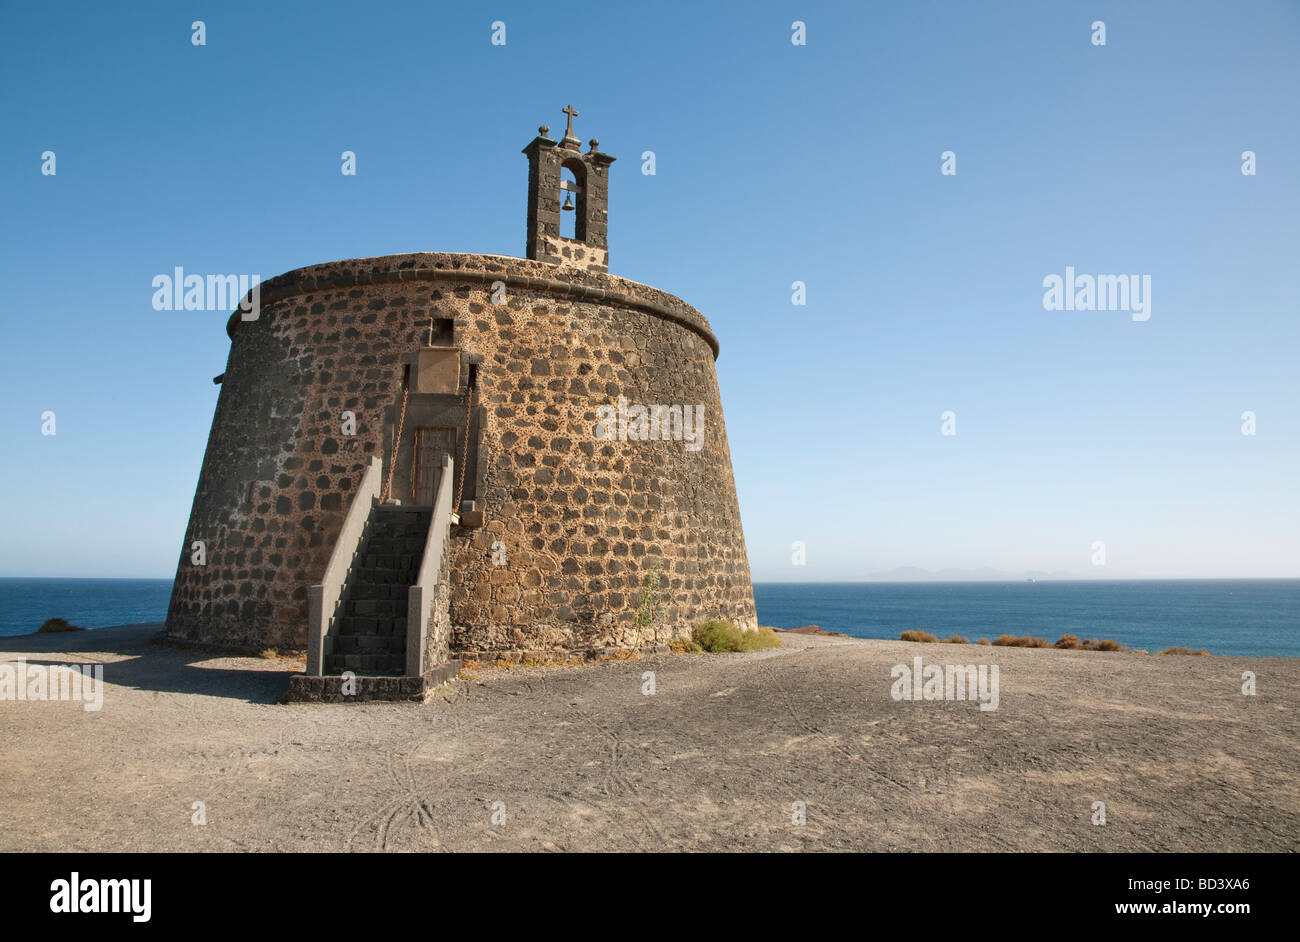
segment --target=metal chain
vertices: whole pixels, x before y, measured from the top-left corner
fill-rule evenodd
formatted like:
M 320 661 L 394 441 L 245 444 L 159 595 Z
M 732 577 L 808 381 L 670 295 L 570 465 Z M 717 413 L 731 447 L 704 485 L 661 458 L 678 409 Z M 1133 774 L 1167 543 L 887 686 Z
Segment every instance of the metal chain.
M 462 498 L 470 432 L 470 417 L 474 388 L 474 382 L 475 374 L 472 372 L 467 386 L 463 449 L 459 472 L 459 478 L 455 502 L 452 513 L 459 514 Z
M 393 477 L 396 465 L 397 456 L 403 430 L 409 390 L 409 384 L 403 388 L 403 397 L 399 423 L 394 441 L 393 454 L 384 490 L 381 496 L 381 503 L 390 497 Z

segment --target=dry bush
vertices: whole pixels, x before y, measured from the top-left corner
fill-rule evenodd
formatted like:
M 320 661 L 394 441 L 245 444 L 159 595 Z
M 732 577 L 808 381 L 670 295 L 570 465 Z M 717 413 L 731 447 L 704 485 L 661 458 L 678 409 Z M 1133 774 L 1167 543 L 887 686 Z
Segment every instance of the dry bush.
M 1046 648 L 1050 646 L 1046 639 L 1034 637 L 1029 635 L 1015 636 L 1004 634 L 995 639 L 992 644 L 996 646 L 1024 647 L 1029 648 Z
M 904 641 L 924 643 L 938 643 L 939 639 L 934 635 L 924 631 L 918 630 L 905 630 L 900 635 L 900 640 Z

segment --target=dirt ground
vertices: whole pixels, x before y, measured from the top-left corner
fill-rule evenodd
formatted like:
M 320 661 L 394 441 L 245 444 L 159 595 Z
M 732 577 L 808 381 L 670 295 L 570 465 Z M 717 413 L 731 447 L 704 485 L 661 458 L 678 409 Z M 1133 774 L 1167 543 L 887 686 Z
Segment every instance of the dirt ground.
M 0 851 L 511 851 L 814 850 L 925 851 L 1251 851 L 1300 849 L 1300 676 L 1295 659 L 1173 656 L 975 647 L 785 635 L 781 649 L 738 655 L 660 655 L 588 666 L 476 671 L 444 686 L 426 704 L 276 705 L 293 665 L 286 661 L 222 657 L 149 645 L 161 625 L 139 625 L 71 634 L 0 639 L 0 661 L 105 664 L 105 703 L 97 713 L 70 702 L 0 702 Z M 920 655 L 926 663 L 998 664 L 1001 701 L 996 711 L 980 711 L 976 702 L 894 701 L 890 668 Z M 1244 670 L 1257 674 L 1257 696 L 1241 693 Z M 192 823 L 194 802 L 204 802 L 206 825 Z M 1105 824 L 1094 824 L 1094 802 L 1105 802 Z M 642 692 L 653 671 L 654 695 Z M 794 823 L 801 802 L 807 822 Z

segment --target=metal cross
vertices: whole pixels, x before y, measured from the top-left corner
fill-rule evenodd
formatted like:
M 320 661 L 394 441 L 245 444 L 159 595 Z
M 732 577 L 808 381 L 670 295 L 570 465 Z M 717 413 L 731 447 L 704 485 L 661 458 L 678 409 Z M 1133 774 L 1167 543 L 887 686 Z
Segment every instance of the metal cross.
M 573 118 L 579 116 L 579 112 L 570 104 L 561 111 L 568 116 L 565 138 L 573 138 L 573 131 L 572 126 Z

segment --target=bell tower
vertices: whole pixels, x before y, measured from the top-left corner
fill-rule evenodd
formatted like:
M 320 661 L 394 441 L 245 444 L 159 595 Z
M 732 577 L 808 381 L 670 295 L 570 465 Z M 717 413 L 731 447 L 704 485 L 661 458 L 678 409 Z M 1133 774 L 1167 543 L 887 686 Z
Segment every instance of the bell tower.
M 607 221 L 609 168 L 616 158 L 599 152 L 597 140 L 591 139 L 587 153 L 581 153 L 581 144 L 573 131 L 573 120 L 580 113 L 571 105 L 561 110 L 567 117 L 566 132 L 559 143 L 549 139 L 549 126 L 539 127 L 539 134 L 523 151 L 529 162 L 526 258 L 566 267 L 604 273 L 608 270 Z M 562 215 L 574 213 L 573 238 L 562 237 Z

